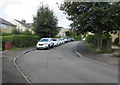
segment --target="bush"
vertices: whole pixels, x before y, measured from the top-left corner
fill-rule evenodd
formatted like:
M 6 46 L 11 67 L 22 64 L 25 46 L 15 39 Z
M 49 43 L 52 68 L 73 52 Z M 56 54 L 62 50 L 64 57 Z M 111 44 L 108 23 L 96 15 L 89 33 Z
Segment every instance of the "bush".
M 75 37 L 72 38 L 75 38 L 76 41 L 80 41 L 82 39 L 81 35 L 79 35 Z
M 13 35 L 11 36 L 2 36 L 2 48 L 4 51 L 5 44 L 6 42 L 10 42 L 13 44 L 11 45 L 19 48 L 32 46 L 36 44 L 38 39 L 41 37 L 36 36 L 22 35 Z
M 103 40 L 105 40 L 111 38 L 111 35 L 108 33 L 103 33 L 102 36 L 103 36 Z
M 6 49 L 5 48 L 5 43 L 7 42 L 11 42 L 12 44 L 13 40 L 13 37 L 11 36 L 4 36 L 0 37 L 2 38 L 2 50 Z
M 14 40 L 13 45 L 16 47 L 21 47 L 19 48 L 23 47 L 26 47 L 35 45 L 37 42 L 37 40 L 40 38 L 38 36 L 34 36 L 22 35 L 14 35 L 13 38 L 13 42 Z
M 23 32 L 21 32 L 21 34 L 26 35 L 32 35 L 32 33 L 28 30 L 27 29 Z
M 95 35 L 88 35 L 86 38 L 87 43 L 93 43 L 95 39 Z

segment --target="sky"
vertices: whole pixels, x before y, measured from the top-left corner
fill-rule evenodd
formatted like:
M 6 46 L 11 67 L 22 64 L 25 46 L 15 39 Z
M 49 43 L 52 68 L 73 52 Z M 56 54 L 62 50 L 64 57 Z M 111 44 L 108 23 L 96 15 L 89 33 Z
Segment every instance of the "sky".
M 45 3 L 43 4 L 45 5 L 49 5 L 49 8 L 53 10 L 55 14 L 59 21 L 58 22 L 58 26 L 66 28 L 70 28 L 69 26 L 71 22 L 72 21 L 67 20 L 66 17 L 68 15 L 63 14 L 63 11 L 59 10 L 58 5 L 55 3 L 58 2 L 59 4 L 63 2 L 63 0 L 0 0 L 0 17 L 8 21 L 12 21 L 14 19 L 20 20 L 21 21 L 23 19 L 27 21 L 25 22 L 32 23 L 33 21 L 33 16 L 35 16 L 37 12 L 37 10 L 39 7 L 41 2 Z

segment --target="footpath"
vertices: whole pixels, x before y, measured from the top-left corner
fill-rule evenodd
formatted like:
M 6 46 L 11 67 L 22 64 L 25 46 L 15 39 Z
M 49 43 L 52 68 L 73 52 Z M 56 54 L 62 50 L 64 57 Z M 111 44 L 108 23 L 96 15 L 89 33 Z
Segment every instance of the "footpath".
M 2 83 L 27 83 L 25 80 L 16 68 L 13 62 L 13 59 L 17 56 L 21 54 L 25 51 L 35 48 L 36 47 L 31 47 L 27 48 L 23 48 L 18 50 L 11 50 L 2 52 Z
M 111 53 L 103 53 L 105 54 L 101 53 L 97 53 L 90 50 L 87 46 L 85 42 L 84 40 L 84 42 L 80 42 L 76 49 L 77 52 L 83 56 L 83 59 L 85 57 L 86 58 L 97 61 L 107 64 L 112 66 L 117 67 L 119 66 L 118 63 L 119 65 L 118 60 L 119 60 L 118 57 L 119 56 L 120 57 L 119 55 L 117 56 L 114 56 L 114 54 L 118 54 L 118 52 L 120 52 L 120 51 L 115 51 L 117 52 Z

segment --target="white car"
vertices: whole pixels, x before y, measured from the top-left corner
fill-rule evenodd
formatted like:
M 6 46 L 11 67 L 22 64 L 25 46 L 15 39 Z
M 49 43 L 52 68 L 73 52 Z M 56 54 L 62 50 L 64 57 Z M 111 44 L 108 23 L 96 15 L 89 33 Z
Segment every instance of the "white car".
M 60 38 L 59 39 L 60 44 L 64 44 L 65 43 L 64 39 Z
M 57 39 L 55 38 L 53 38 L 53 40 L 54 46 L 58 46 L 59 44 Z
M 42 38 L 42 40 L 41 38 L 39 42 L 38 40 L 37 46 L 36 44 L 37 49 L 47 49 L 45 48 L 50 49 L 52 47 L 54 47 L 53 39 L 51 38 Z
M 57 38 L 58 47 L 60 44 L 61 46 L 61 42 L 59 38 Z

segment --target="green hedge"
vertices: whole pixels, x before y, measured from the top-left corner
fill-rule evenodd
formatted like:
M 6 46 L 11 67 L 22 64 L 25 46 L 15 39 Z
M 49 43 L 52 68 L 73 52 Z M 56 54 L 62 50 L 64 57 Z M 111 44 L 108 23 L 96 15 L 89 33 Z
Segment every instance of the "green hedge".
M 37 36 L 23 35 L 12 35 L 10 36 L 2 36 L 2 50 L 3 48 L 4 50 L 5 42 L 10 42 L 13 44 L 11 45 L 19 48 L 26 47 L 33 46 L 37 43 L 37 39 L 38 40 L 41 38 Z
M 93 43 L 93 40 L 95 40 L 95 35 L 88 35 L 86 38 L 86 42 L 89 43 Z
M 6 42 L 10 42 L 13 43 L 13 37 L 11 36 L 2 36 L 2 50 L 6 49 L 5 48 L 5 44 Z
M 75 38 L 76 41 L 81 41 L 82 38 L 81 35 L 79 35 L 75 37 L 72 38 Z

